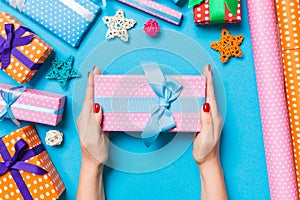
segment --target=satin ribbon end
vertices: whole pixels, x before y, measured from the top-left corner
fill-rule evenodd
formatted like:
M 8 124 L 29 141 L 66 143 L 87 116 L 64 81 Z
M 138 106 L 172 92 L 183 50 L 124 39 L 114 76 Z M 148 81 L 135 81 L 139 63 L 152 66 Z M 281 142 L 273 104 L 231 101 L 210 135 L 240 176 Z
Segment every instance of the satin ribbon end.
M 102 0 L 103 8 L 105 8 L 107 4 L 106 1 L 107 0 Z
M 189 8 L 193 7 L 197 5 L 198 5 L 204 1 L 205 0 L 189 0 L 188 7 Z
M 20 122 L 18 120 L 14 119 L 15 120 L 12 120 L 15 125 L 19 127 L 20 127 Z
M 143 142 L 148 149 L 152 144 L 153 146 L 154 141 L 155 143 L 156 138 L 154 135 L 153 137 L 143 138 L 142 139 Z

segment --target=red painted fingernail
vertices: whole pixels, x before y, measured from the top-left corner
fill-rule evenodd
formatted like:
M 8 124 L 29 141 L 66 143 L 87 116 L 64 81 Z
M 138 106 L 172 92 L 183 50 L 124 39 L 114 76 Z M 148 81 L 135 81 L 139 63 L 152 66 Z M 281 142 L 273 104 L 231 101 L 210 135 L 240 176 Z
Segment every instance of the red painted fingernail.
M 95 103 L 94 106 L 94 113 L 99 113 L 100 109 L 100 105 L 97 103 Z
M 212 77 L 213 75 L 213 74 L 212 70 L 211 65 L 208 65 L 208 69 L 211 74 Z
M 95 70 L 96 66 L 94 66 L 93 68 L 93 72 Z
M 210 110 L 210 104 L 208 103 L 204 103 L 203 106 L 203 111 L 205 112 L 209 112 Z
M 88 72 L 88 79 L 90 75 L 90 72 Z

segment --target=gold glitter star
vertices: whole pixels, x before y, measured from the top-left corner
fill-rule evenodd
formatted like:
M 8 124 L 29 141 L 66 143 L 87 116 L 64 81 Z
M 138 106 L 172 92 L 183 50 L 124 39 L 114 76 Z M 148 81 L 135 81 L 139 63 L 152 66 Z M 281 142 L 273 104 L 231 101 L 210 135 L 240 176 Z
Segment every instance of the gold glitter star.
M 117 10 L 117 11 L 115 16 L 106 16 L 102 18 L 103 22 L 108 26 L 108 30 L 106 34 L 106 38 L 108 39 L 112 39 L 113 38 L 118 37 L 122 40 L 126 42 L 127 42 L 129 37 L 128 34 L 127 30 L 128 30 L 135 26 L 136 22 L 134 19 L 129 19 L 125 18 L 124 13 L 125 12 L 121 9 Z
M 242 57 L 242 52 L 239 45 L 241 44 L 244 38 L 244 36 L 240 34 L 241 35 L 232 36 L 228 30 L 224 29 L 222 29 L 221 36 L 222 36 L 221 40 L 211 43 L 210 47 L 215 50 L 220 52 L 221 56 L 220 55 L 220 60 L 222 63 L 226 63 L 229 59 L 231 57 Z

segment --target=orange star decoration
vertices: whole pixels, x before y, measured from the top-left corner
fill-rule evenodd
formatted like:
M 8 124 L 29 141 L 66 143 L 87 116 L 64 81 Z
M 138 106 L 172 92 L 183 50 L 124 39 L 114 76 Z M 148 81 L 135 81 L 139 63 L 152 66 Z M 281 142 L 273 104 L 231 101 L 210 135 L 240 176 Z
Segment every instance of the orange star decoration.
M 210 47 L 215 50 L 220 52 L 221 56 L 220 55 L 220 60 L 222 63 L 226 63 L 229 59 L 231 57 L 242 57 L 242 52 L 239 46 L 242 42 L 244 38 L 244 36 L 240 34 L 241 35 L 232 36 L 228 30 L 224 29 L 222 29 L 221 36 L 222 36 L 221 40 L 211 43 Z

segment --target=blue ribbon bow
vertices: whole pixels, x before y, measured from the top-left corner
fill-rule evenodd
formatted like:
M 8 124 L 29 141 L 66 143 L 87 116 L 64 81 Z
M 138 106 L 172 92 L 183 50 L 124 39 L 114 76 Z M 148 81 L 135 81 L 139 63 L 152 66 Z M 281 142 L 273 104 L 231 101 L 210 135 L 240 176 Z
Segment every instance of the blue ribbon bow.
M 25 161 L 39 154 L 44 151 L 45 151 L 43 144 L 41 144 L 31 149 L 28 149 L 28 144 L 22 139 L 19 140 L 15 145 L 15 154 L 11 157 L 2 139 L 0 139 L 0 154 L 2 157 L 4 161 L 0 163 L 0 177 L 9 171 L 10 172 L 18 187 L 21 193 L 25 200 L 31 200 L 33 199 L 19 171 L 20 170 L 21 170 L 38 175 L 43 175 L 48 173 L 47 171 L 42 168 L 26 162 Z
M 154 143 L 160 133 L 167 131 L 176 126 L 176 123 L 173 117 L 171 112 L 169 110 L 171 103 L 177 99 L 183 87 L 178 81 L 169 77 L 166 77 L 165 78 L 158 65 L 154 63 L 143 64 L 143 69 L 150 85 L 152 89 L 159 98 L 158 104 L 153 106 L 153 110 L 150 118 L 146 126 L 141 135 L 144 143 L 148 147 Z
M 26 87 L 24 86 L 20 86 L 18 87 L 14 87 L 12 88 L 8 91 L 0 90 L 0 98 L 1 96 L 5 103 L 5 106 L 3 110 L 1 111 L 0 112 L 0 121 L 3 121 L 4 118 L 7 117 L 11 119 L 17 126 L 20 126 L 20 124 L 16 118 L 15 117 L 11 109 L 11 107 L 17 100 L 22 94 L 25 91 Z M 15 94 L 13 93 L 17 90 L 18 90 Z
M 6 39 L 1 39 L 0 42 L 0 62 L 2 62 L 2 66 L 1 67 L 2 70 L 6 68 L 10 63 L 11 58 L 12 50 L 19 46 L 30 44 L 34 37 L 34 35 L 33 34 L 26 36 L 22 37 L 22 35 L 26 32 L 32 32 L 31 30 L 25 27 L 21 26 L 16 30 L 14 30 L 14 24 L 5 24 Z

